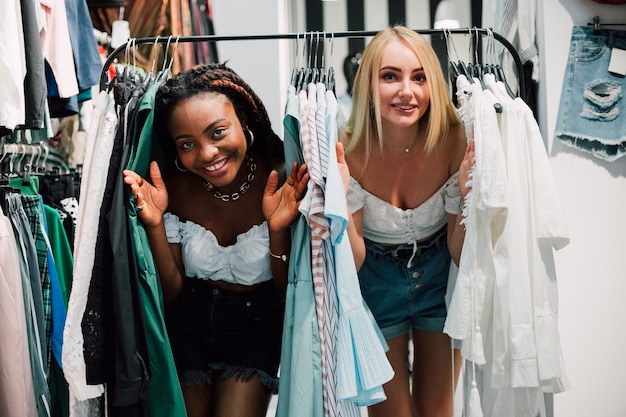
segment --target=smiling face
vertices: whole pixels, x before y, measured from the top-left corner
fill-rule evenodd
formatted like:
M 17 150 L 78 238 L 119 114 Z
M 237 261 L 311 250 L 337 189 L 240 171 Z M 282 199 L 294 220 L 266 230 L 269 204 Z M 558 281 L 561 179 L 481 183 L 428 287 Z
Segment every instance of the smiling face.
M 430 94 L 423 66 L 414 52 L 403 42 L 397 38 L 393 38 L 386 46 L 382 54 L 378 74 L 378 92 L 380 100 L 381 117 L 384 125 L 388 124 L 399 127 L 407 127 L 415 124 L 427 112 L 430 101 Z
M 181 164 L 190 171 L 200 176 L 218 188 L 228 187 L 237 177 L 241 167 L 244 163 L 247 149 L 246 138 L 240 121 L 230 100 L 224 94 L 210 92 L 195 95 L 178 103 L 171 111 L 168 122 L 168 130 L 174 141 Z

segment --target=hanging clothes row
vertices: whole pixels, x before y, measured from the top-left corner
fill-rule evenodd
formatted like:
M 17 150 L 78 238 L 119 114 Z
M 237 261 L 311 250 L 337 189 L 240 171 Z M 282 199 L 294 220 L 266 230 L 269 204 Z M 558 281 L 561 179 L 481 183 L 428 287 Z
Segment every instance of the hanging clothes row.
M 184 415 L 184 406 L 165 326 L 160 286 L 145 233 L 137 219 L 134 205 L 122 182 L 121 170 L 130 169 L 144 177 L 148 176 L 148 161 L 155 159 L 164 167 L 171 164 L 151 140 L 154 95 L 159 84 L 167 78 L 171 70 L 164 64 L 161 75 L 133 76 L 131 64 L 116 73 L 115 78 L 109 79 L 109 67 L 120 51 L 132 57 L 132 50 L 140 43 L 167 43 L 167 51 L 180 43 L 234 40 L 299 39 L 300 34 L 241 36 L 199 36 L 133 39 L 116 49 L 105 62 L 101 75 L 101 94 L 89 138 L 83 176 L 76 242 L 74 278 L 64 337 L 63 364 L 70 390 L 71 409 L 83 416 L 90 416 L 101 411 L 103 394 L 108 398 L 106 413 L 119 416 L 133 409 L 155 416 Z M 281 363 L 281 380 L 279 390 L 277 415 L 286 417 L 307 412 L 310 416 L 359 415 L 359 407 L 376 403 L 386 398 L 381 386 L 391 378 L 392 371 L 384 353 L 385 343 L 361 297 L 348 239 L 342 239 L 348 217 L 342 190 L 333 188 L 339 185 L 334 145 L 337 140 L 337 108 L 332 71 L 316 64 L 295 68 L 295 81 L 289 88 L 288 106 L 284 121 L 286 163 L 307 162 L 312 174 L 306 201 L 302 204 L 302 216 L 293 227 L 292 246 Z M 374 36 L 374 31 L 328 33 L 325 38 Z M 124 329 L 115 345 L 117 349 L 106 349 L 112 334 Z M 102 281 L 98 268 L 104 268 L 113 281 Z M 441 30 L 425 30 L 419 32 L 443 35 Z M 110 305 L 128 306 L 123 310 L 111 310 Z M 470 30 L 452 30 L 451 33 L 469 34 Z M 510 49 L 515 61 L 519 62 L 514 49 Z M 102 300 L 115 300 L 104 306 Z M 488 33 L 476 28 L 475 33 Z
M 359 407 L 376 404 L 386 398 L 381 386 L 392 378 L 393 372 L 385 354 L 387 345 L 361 295 L 349 240 L 343 236 L 348 224 L 347 204 L 335 152 L 338 135 L 338 103 L 333 91 L 333 71 L 322 68 L 295 67 L 288 93 L 284 123 L 286 165 L 306 163 L 311 178 L 306 195 L 300 206 L 301 216 L 292 230 L 292 247 L 281 355 L 281 369 L 291 370 L 281 374 L 276 416 L 360 416 Z M 305 352 L 300 347 L 312 344 Z
M 468 140 L 473 141 L 475 148 L 475 164 L 471 174 L 471 190 L 466 198 L 463 223 L 466 228 L 465 240 L 449 306 L 444 332 L 460 343 L 462 356 L 467 361 L 465 392 L 469 393 L 466 405 L 469 415 L 500 416 L 546 416 L 544 393 L 557 393 L 568 389 L 568 382 L 564 367 L 558 330 L 557 284 L 553 250 L 561 249 L 569 243 L 569 238 L 540 130 L 529 106 L 522 99 L 511 97 L 502 81 L 497 81 L 495 74 L 488 73 L 469 79 L 466 74 L 458 74 L 456 81 L 459 110 Z
M 102 91 L 98 99 L 94 120 L 88 133 L 88 143 L 81 187 L 82 202 L 79 208 L 75 247 L 74 282 L 70 299 L 64 336 L 63 366 L 70 393 L 70 409 L 73 416 L 99 416 L 101 412 L 111 416 L 139 415 L 160 416 L 182 416 L 186 414 L 165 325 L 161 288 L 145 231 L 138 223 L 134 205 L 123 182 L 122 169 L 130 169 L 147 177 L 148 162 L 156 157 L 152 153 L 152 112 L 155 93 L 161 81 L 167 78 L 149 74 L 142 80 L 127 69 L 119 72 L 109 91 Z
M 305 33 L 286 33 L 282 34 L 238 35 L 206 35 L 163 37 L 152 37 L 134 38 L 114 50 L 107 58 L 103 65 L 100 78 L 100 90 L 105 90 L 109 81 L 108 71 L 117 58 L 126 52 L 130 46 L 135 46 L 145 44 L 169 43 L 173 40 L 179 43 L 197 43 L 229 41 L 251 41 L 281 39 L 290 39 L 297 40 L 305 37 Z M 462 29 L 414 29 L 419 33 L 425 35 L 437 35 L 441 37 L 448 35 L 462 35 L 491 36 L 509 52 L 513 60 L 517 73 L 520 97 L 525 100 L 524 69 L 520 57 L 514 46 L 504 37 L 496 32 L 481 28 L 466 28 Z M 374 36 L 377 31 L 338 31 L 324 34 L 328 39 L 343 38 L 361 38 Z M 313 36 L 320 36 L 320 32 L 308 32 L 309 39 Z
M 0 61 L 0 70 L 4 80 L 1 89 L 3 99 L 0 105 L 0 136 L 22 129 L 31 130 L 35 142 L 44 141 L 53 136 L 50 131 L 50 119 L 78 113 L 81 103 L 91 98 L 91 88 L 97 84 L 102 64 L 85 0 L 69 2 L 59 2 L 54 4 L 27 2 L 9 2 L 3 9 L 0 31 L 5 37 L 5 49 Z
M 59 193 L 54 184 L 59 180 L 40 173 L 19 175 L 3 172 L 0 176 L 0 231 L 2 248 L 0 258 L 2 287 L 8 290 L 0 292 L 2 299 L 0 337 L 3 341 L 0 367 L 3 371 L 0 377 L 0 415 L 25 415 L 50 416 L 67 410 L 67 390 L 61 368 L 62 343 L 66 312 L 72 280 L 73 259 L 68 230 L 73 230 L 73 225 L 63 221 L 63 216 L 72 223 L 73 215 L 67 212 L 77 205 L 76 196 L 72 194 L 73 186 L 64 187 L 68 193 Z

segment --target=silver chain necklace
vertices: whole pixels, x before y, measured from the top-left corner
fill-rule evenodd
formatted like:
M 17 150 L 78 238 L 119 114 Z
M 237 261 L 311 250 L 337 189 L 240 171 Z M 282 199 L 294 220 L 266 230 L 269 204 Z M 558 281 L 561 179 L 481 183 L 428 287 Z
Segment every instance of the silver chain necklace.
M 213 196 L 225 202 L 233 201 L 237 200 L 245 193 L 250 189 L 250 183 L 254 180 L 255 176 L 255 172 L 257 167 L 252 157 L 248 157 L 248 166 L 249 172 L 246 181 L 239 187 L 238 191 L 234 192 L 230 194 L 223 194 L 214 187 L 211 183 L 206 180 L 204 180 L 203 184 L 205 189 L 213 194 Z

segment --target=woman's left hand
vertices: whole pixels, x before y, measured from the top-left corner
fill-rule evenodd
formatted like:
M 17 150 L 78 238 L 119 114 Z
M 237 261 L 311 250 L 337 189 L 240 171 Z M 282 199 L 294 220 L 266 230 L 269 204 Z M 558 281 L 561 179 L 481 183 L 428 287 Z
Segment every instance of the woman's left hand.
M 347 194 L 349 190 L 350 178 L 350 172 L 345 157 L 345 151 L 342 143 L 337 141 L 336 145 L 336 149 L 337 161 L 344 188 L 345 193 Z
M 309 176 L 305 163 L 299 167 L 296 162 L 294 162 L 289 176 L 283 185 L 278 190 L 278 171 L 272 171 L 269 176 L 266 184 L 262 204 L 263 213 L 268 223 L 270 231 L 278 231 L 288 227 L 297 217 L 300 214 L 298 210 L 300 202 L 306 193 Z

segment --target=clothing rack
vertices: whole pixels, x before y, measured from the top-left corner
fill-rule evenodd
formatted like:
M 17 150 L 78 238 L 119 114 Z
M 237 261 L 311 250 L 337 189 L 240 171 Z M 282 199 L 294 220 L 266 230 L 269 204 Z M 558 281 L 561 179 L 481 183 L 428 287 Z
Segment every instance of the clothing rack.
M 592 22 L 587 24 L 589 26 L 593 26 L 594 28 L 594 32 L 595 34 L 599 34 L 601 30 L 601 26 L 626 26 L 626 23 L 600 23 L 600 17 L 598 16 L 594 16 Z
M 281 34 L 223 35 L 208 35 L 156 37 L 133 38 L 116 48 L 107 58 L 103 66 L 100 81 L 100 91 L 105 90 L 107 85 L 107 74 L 110 66 L 120 53 L 124 53 L 128 48 L 147 43 L 196 42 L 210 42 L 240 40 L 260 40 L 283 39 L 301 39 L 304 33 L 286 33 Z M 520 94 L 525 93 L 524 69 L 519 54 L 513 45 L 503 36 L 493 31 L 481 28 L 459 28 L 455 29 L 415 29 L 415 32 L 425 35 L 438 35 L 443 36 L 459 34 L 487 36 L 491 35 L 507 49 L 513 58 L 516 67 Z M 338 38 L 358 38 L 374 36 L 379 31 L 344 31 L 338 32 L 323 33 L 331 39 Z M 321 32 L 306 32 L 319 36 Z

